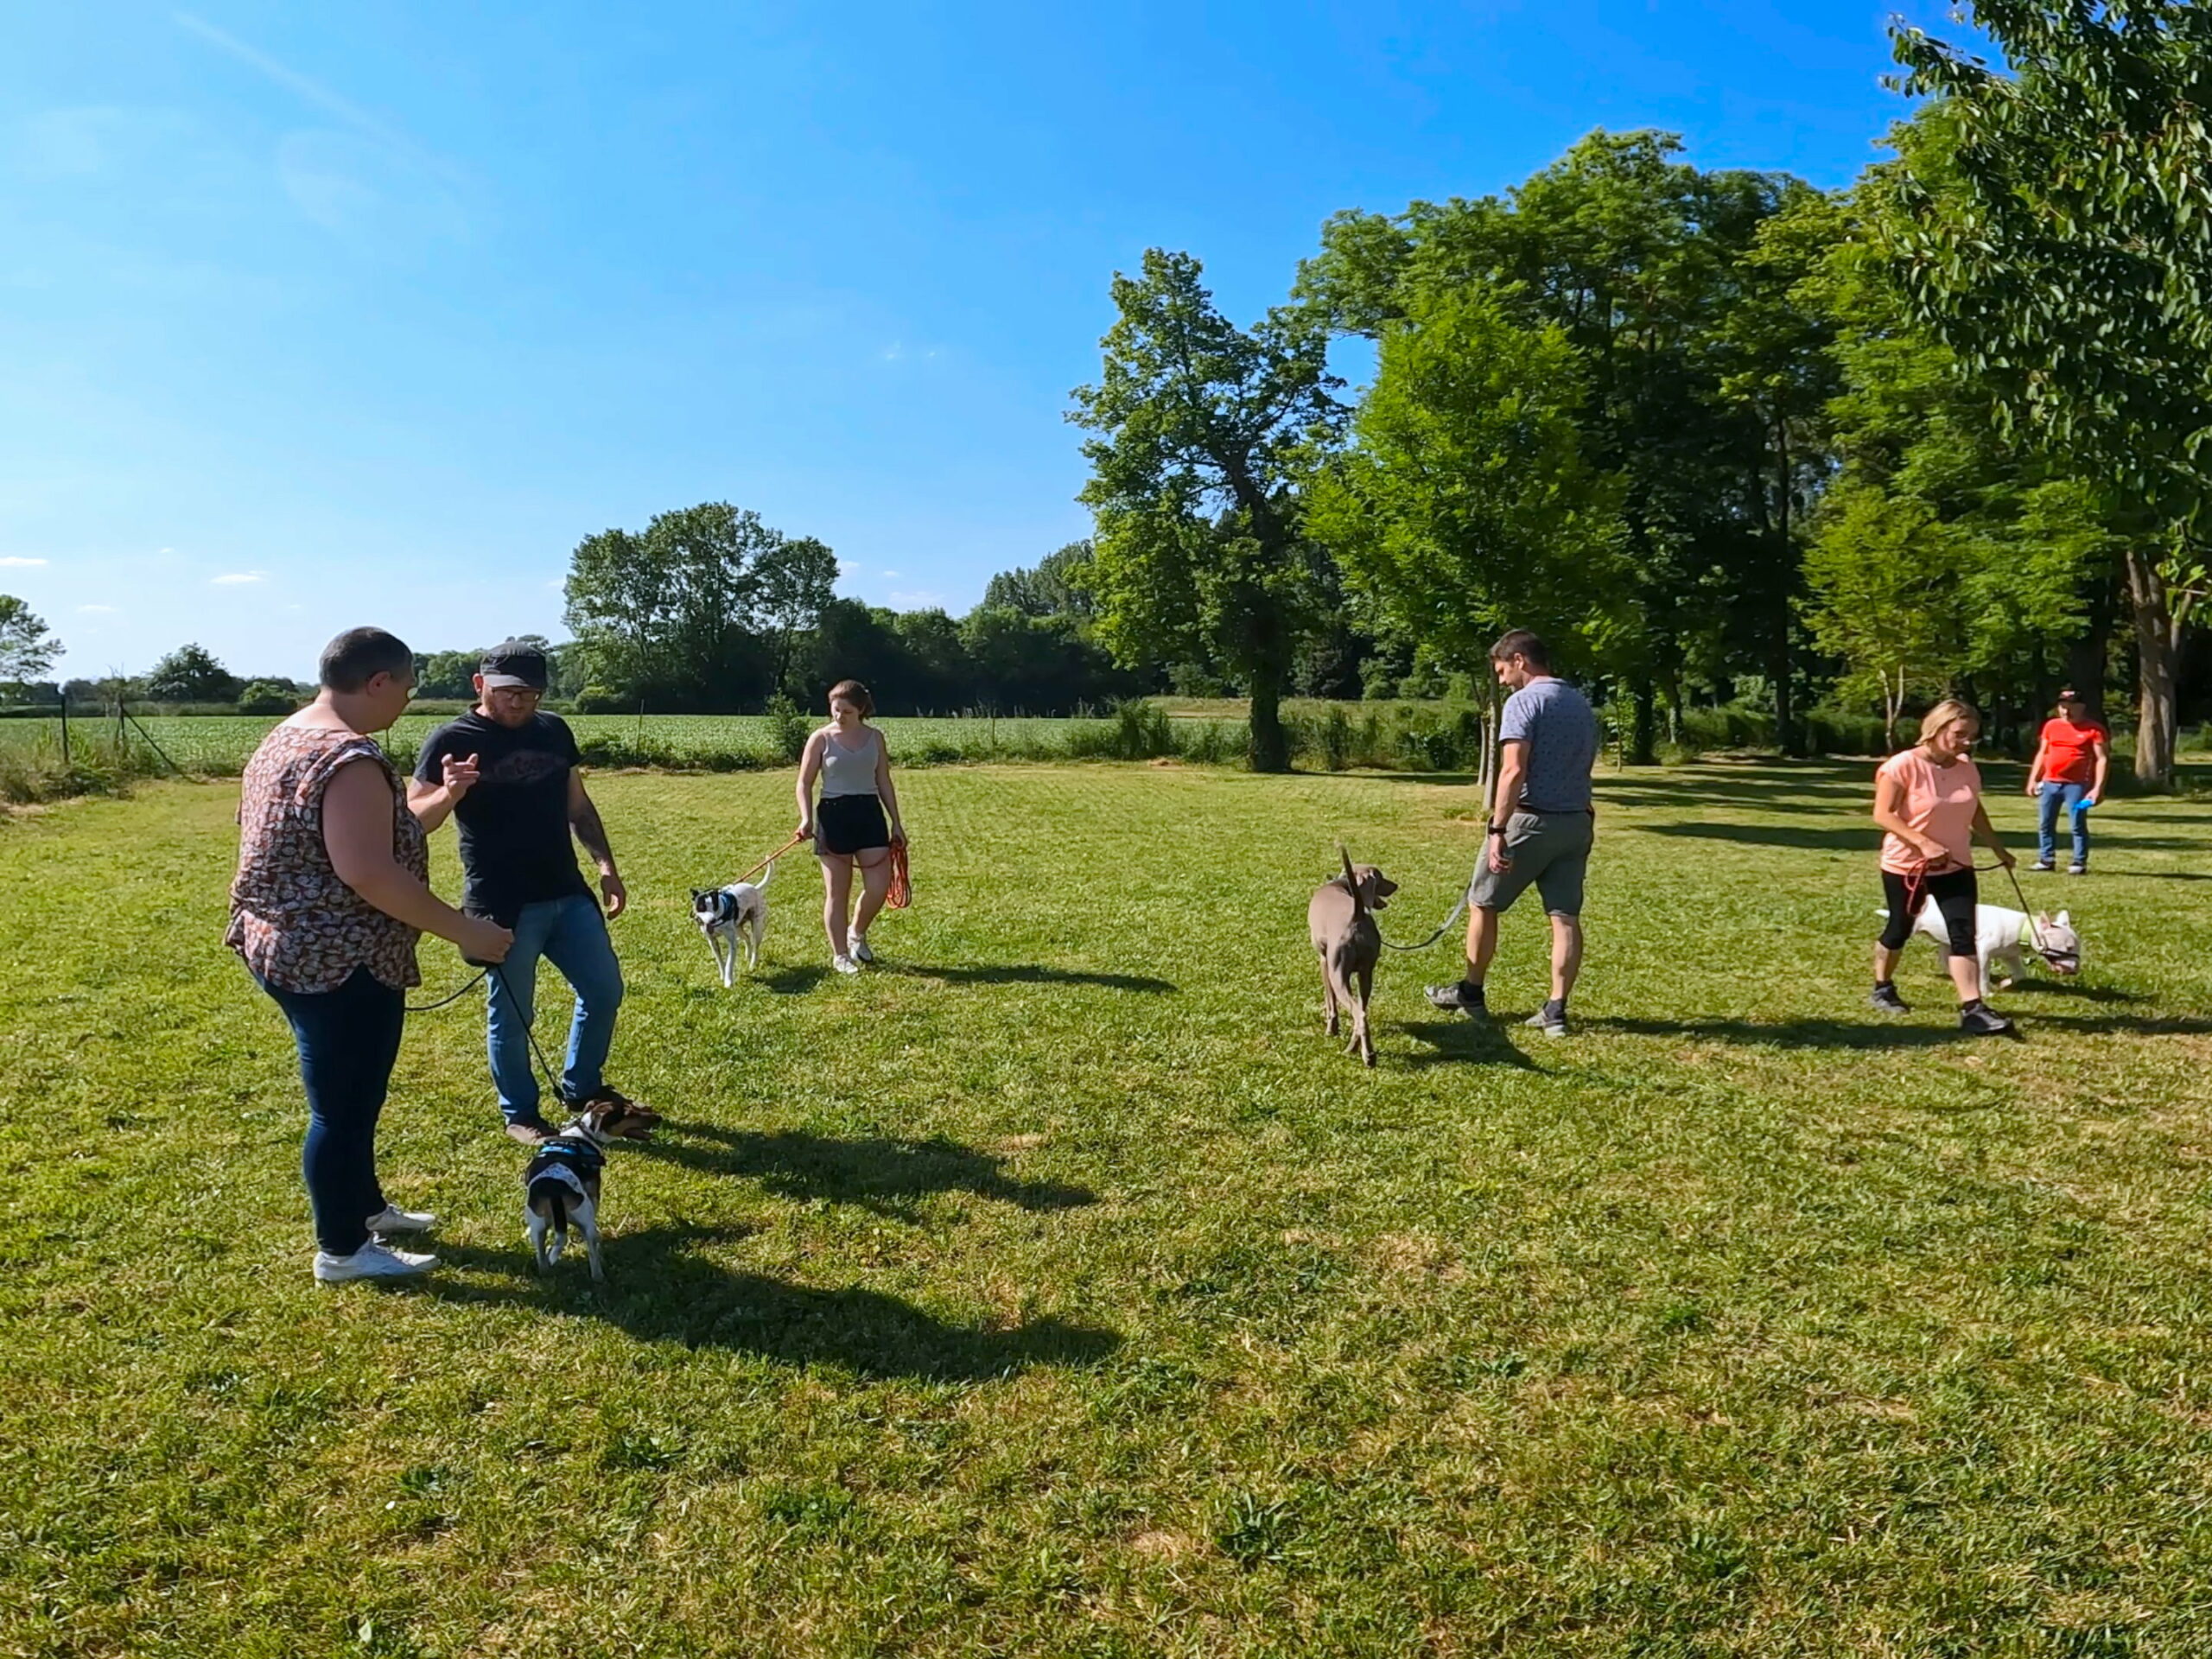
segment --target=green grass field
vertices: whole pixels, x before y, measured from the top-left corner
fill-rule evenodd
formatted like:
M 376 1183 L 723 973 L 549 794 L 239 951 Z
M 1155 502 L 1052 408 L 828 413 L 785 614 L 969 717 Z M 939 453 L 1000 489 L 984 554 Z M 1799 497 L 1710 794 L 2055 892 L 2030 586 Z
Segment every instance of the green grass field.
M 1924 1011 L 1888 1025 L 1862 1007 L 1874 905 L 1864 768 L 1714 766 L 1606 778 L 1580 1035 L 1562 1043 L 1431 1015 L 1418 987 L 1451 971 L 1448 950 L 1385 963 L 1373 1074 L 1322 1038 L 1303 909 L 1338 836 L 1404 883 L 1392 930 L 1418 938 L 1446 911 L 1479 842 L 1470 791 L 1426 779 L 1125 767 L 936 768 L 906 780 L 918 902 L 876 931 L 884 965 L 853 982 L 826 975 L 812 869 L 783 868 L 763 970 L 724 993 L 686 916 L 686 888 L 728 878 L 788 832 L 790 774 L 606 776 L 595 785 L 637 901 L 615 928 L 631 982 L 613 1078 L 670 1116 L 660 1142 L 611 1160 L 607 1288 L 531 1274 L 518 1217 L 518 1150 L 497 1132 L 475 1002 L 411 1020 L 383 1141 L 393 1196 L 441 1212 L 442 1274 L 419 1288 L 315 1287 L 296 1164 L 302 1109 L 282 1020 L 218 944 L 234 833 L 231 787 L 170 785 L 0 823 L 10 947 L 0 964 L 0 1291 L 11 1385 L 0 1392 L 0 1653 L 10 1655 L 939 1655 L 2200 1656 L 2212 1649 L 2212 973 L 2202 804 L 2120 802 L 2100 810 L 2095 875 L 2031 879 L 2075 911 L 2089 951 L 2082 979 L 2013 993 L 2026 1043 L 1961 1044 L 1922 944 L 1903 982 Z M 1541 920 L 1515 914 L 1492 997 L 1510 1014 L 1540 997 Z M 427 996 L 463 979 L 449 947 L 426 944 Z M 1997 803 L 2023 846 L 2026 802 Z

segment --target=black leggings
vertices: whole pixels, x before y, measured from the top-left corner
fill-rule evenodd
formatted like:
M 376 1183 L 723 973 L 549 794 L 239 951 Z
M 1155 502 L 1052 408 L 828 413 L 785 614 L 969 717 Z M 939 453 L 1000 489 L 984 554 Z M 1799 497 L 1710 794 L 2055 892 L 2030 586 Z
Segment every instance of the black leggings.
M 1882 875 L 1887 905 L 1887 919 L 1878 941 L 1885 950 L 1900 950 L 1909 940 L 1919 908 L 1929 901 L 1936 904 L 1947 926 L 1950 955 L 1976 957 L 1978 884 L 1975 872 L 1969 868 L 1935 874 L 1902 875 L 1884 869 Z

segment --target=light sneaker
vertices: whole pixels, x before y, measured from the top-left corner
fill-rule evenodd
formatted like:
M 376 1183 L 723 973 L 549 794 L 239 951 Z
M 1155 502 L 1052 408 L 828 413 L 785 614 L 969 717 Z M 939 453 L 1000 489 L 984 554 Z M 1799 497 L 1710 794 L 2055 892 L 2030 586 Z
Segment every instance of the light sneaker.
M 837 954 L 833 957 L 832 968 L 838 973 L 847 975 L 855 975 L 861 972 L 861 965 L 849 954 Z
M 320 1282 L 336 1283 L 359 1280 L 409 1278 L 422 1275 L 437 1264 L 435 1255 L 403 1252 L 371 1240 L 351 1255 L 339 1256 L 318 1250 L 313 1266 L 314 1277 Z
M 1892 984 L 1877 986 L 1869 998 L 1870 1006 L 1878 1011 L 1886 1014 L 1910 1014 L 1910 1008 Z
M 367 1219 L 366 1226 L 372 1236 L 384 1236 L 426 1231 L 435 1225 L 435 1215 L 430 1212 L 411 1212 L 389 1205 L 383 1211 Z
M 2055 863 L 2048 860 L 2040 860 L 2030 866 L 2031 873 L 2051 873 L 2056 868 Z
M 2069 866 L 2066 873 L 2072 876 L 2080 876 L 2088 874 L 2088 868 L 2086 864 L 2076 863 Z
M 1469 984 L 1463 980 L 1452 984 L 1427 987 L 1424 994 L 1432 1006 L 1443 1012 L 1462 1012 L 1478 1020 L 1488 1016 L 1484 988 Z
M 1569 1033 L 1564 1002 L 1547 1001 L 1538 1011 L 1525 1020 L 1524 1025 L 1538 1028 L 1547 1038 L 1564 1038 Z
M 864 933 L 855 931 L 849 935 L 849 954 L 858 962 L 864 964 L 872 963 L 876 960 Z

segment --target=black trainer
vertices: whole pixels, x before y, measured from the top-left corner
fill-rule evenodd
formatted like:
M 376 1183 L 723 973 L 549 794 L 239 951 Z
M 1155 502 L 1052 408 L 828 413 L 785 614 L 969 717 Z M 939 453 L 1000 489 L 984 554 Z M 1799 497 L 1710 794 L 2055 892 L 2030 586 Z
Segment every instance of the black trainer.
M 1961 1031 L 1969 1036 L 2009 1036 L 2017 1034 L 2015 1024 L 1980 1002 L 1961 1010 L 1959 1021 Z
M 1881 983 L 1875 987 L 1869 999 L 1870 1004 L 1876 1010 L 1888 1014 L 1907 1014 L 1910 1012 L 1910 1006 L 1903 999 L 1892 983 Z
M 1484 1018 L 1488 1013 L 1484 987 L 1461 981 L 1449 985 L 1427 987 L 1426 990 L 1427 999 L 1433 1006 L 1441 1011 L 1465 1013 L 1471 1018 Z

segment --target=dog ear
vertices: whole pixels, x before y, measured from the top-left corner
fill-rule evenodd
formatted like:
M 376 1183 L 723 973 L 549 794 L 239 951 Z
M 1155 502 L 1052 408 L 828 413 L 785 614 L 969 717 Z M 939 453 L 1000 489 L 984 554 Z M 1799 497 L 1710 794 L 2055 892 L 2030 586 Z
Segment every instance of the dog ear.
M 2063 909 L 2058 914 L 2056 919 L 2056 925 L 2062 927 L 2070 927 L 2070 912 Z

